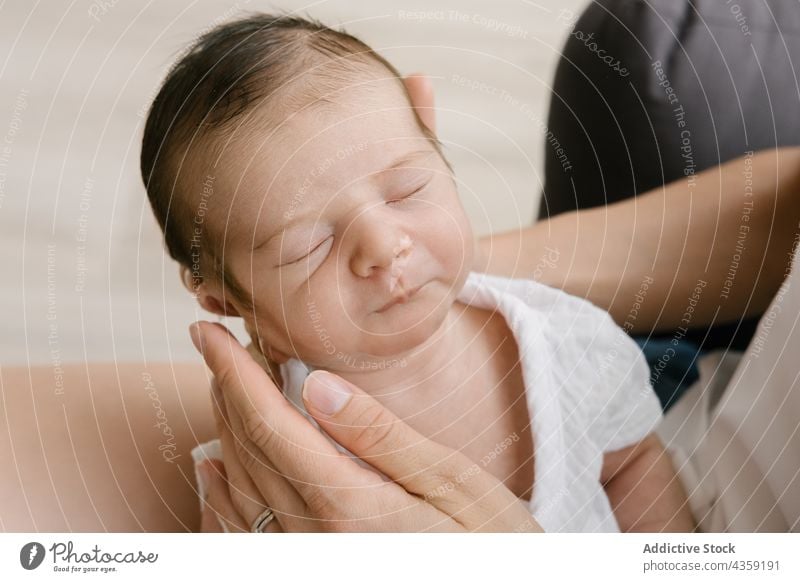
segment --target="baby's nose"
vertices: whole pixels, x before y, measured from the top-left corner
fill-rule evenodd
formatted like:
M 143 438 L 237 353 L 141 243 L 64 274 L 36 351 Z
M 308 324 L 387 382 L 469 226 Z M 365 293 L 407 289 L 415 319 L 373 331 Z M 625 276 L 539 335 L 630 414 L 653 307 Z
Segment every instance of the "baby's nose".
M 375 223 L 367 224 L 363 223 L 351 233 L 354 242 L 351 258 L 350 266 L 353 273 L 362 278 L 370 277 L 377 270 L 384 270 L 392 288 L 391 280 L 396 280 L 402 273 L 407 264 L 413 248 L 413 242 L 410 236 L 398 229 L 396 225 L 385 223 Z

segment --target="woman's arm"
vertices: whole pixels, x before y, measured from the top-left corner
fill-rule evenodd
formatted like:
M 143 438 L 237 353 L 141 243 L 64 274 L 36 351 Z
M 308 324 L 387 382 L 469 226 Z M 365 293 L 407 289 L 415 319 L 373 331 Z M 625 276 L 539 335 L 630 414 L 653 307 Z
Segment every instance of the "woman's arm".
M 0 368 L 0 462 L 4 470 L 0 483 L 0 532 L 48 531 L 59 532 L 185 532 L 199 529 L 200 515 L 191 450 L 195 445 L 215 437 L 214 420 L 208 390 L 210 377 L 202 363 L 147 364 L 92 363 L 34 367 Z
M 535 279 L 587 299 L 610 312 L 618 324 L 638 333 L 727 322 L 763 313 L 783 280 L 790 262 L 790 253 L 797 240 L 800 217 L 800 147 L 757 152 L 633 198 L 604 207 L 566 213 L 524 229 L 484 237 L 479 242 L 478 268 L 494 274 Z

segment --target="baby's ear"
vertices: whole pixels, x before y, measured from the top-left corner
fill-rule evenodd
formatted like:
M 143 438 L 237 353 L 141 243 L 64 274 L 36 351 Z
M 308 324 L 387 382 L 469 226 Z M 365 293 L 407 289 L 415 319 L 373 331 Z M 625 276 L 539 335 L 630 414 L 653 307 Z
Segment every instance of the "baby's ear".
M 402 79 L 409 96 L 412 104 L 422 122 L 435 136 L 436 133 L 435 124 L 435 108 L 433 87 L 432 83 L 428 77 L 419 73 L 413 73 Z
M 221 293 L 214 289 L 202 279 L 196 279 L 191 273 L 188 268 L 182 265 L 180 269 L 180 276 L 184 285 L 196 298 L 201 307 L 205 310 L 221 316 L 238 317 L 239 313 L 231 303 L 222 299 Z
M 223 300 L 216 294 L 209 293 L 204 283 L 197 287 L 197 300 L 201 307 L 207 311 L 221 316 L 234 317 L 240 317 L 239 313 L 231 303 Z
M 196 288 L 195 281 L 189 269 L 184 265 L 180 265 L 180 278 L 182 282 L 185 287 L 190 293 L 195 294 L 196 292 Z

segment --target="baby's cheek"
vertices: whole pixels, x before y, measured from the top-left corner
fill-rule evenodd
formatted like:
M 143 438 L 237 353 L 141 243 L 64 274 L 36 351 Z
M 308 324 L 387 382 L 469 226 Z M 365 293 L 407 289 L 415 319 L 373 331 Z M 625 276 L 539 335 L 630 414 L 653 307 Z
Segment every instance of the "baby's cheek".
M 342 322 L 340 320 L 342 309 L 341 305 L 330 297 L 318 297 L 310 296 L 301 305 L 297 305 L 294 311 L 292 321 L 292 339 L 301 359 L 323 361 L 335 355 L 337 351 L 341 349 Z
M 291 349 L 290 331 L 293 327 L 293 323 L 288 317 L 293 311 L 289 304 L 281 304 L 279 299 L 270 299 L 263 295 L 257 301 L 254 309 L 255 317 L 252 310 L 245 318 L 245 326 L 246 330 L 254 342 L 258 339 L 263 343 L 285 353 Z
M 456 194 L 453 194 L 449 204 L 439 206 L 431 213 L 432 221 L 426 225 L 427 229 L 438 243 L 436 248 L 440 248 L 448 262 L 455 261 L 460 263 L 467 258 L 466 254 L 471 252 L 473 235 L 471 225 Z
M 451 276 L 455 277 L 462 271 L 464 266 L 472 264 L 473 243 L 471 237 L 471 231 L 460 227 L 455 227 L 451 222 L 450 229 L 438 232 L 438 243 L 433 246 L 437 258 Z

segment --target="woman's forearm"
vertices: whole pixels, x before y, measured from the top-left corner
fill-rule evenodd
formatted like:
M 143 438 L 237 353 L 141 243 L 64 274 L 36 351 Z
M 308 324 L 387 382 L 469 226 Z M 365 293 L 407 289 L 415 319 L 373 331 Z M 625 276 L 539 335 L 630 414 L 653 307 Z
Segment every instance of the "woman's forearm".
M 524 229 L 485 237 L 479 241 L 478 267 L 492 274 L 535 279 L 587 299 L 608 310 L 617 322 L 629 331 L 643 333 L 661 329 L 688 328 L 731 321 L 763 313 L 785 277 L 798 236 L 800 219 L 800 148 L 783 148 L 748 155 L 642 195 L 604 207 L 566 213 Z

